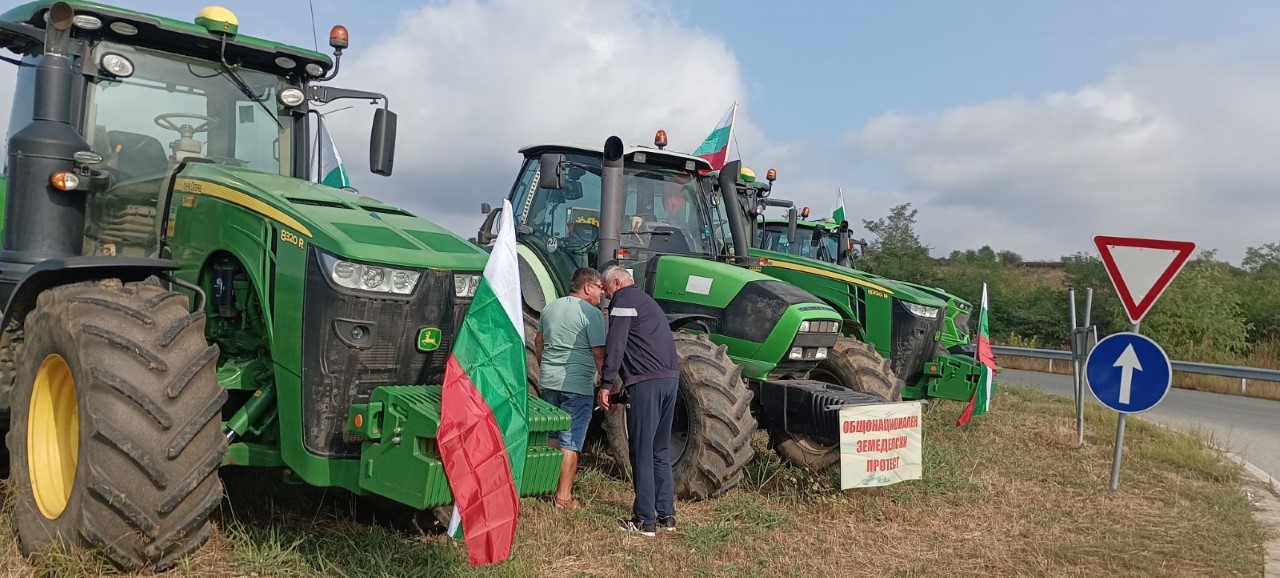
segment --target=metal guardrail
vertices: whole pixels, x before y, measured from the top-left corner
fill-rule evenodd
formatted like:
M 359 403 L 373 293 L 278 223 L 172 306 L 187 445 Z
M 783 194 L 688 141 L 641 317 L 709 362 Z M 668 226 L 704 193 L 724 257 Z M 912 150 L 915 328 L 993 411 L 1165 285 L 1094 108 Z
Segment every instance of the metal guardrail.
M 1280 370 L 1180 361 L 1171 361 L 1172 370 L 1179 372 L 1235 378 L 1241 380 L 1241 394 L 1246 393 L 1247 381 L 1259 381 L 1280 382 Z M 1045 359 L 1050 361 L 1050 371 L 1052 371 L 1052 362 L 1057 361 L 1073 362 L 1072 351 L 1036 349 L 1004 346 L 991 346 L 994 354 Z

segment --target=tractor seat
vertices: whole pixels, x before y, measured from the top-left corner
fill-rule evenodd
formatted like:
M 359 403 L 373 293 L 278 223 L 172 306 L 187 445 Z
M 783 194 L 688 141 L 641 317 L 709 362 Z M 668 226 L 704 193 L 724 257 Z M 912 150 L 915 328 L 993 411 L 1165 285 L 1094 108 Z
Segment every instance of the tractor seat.
M 116 159 L 115 169 L 124 180 L 162 173 L 167 170 L 169 161 L 165 148 L 159 140 L 147 135 L 124 131 L 108 131 L 107 136 L 111 153 Z
M 686 254 L 691 253 L 691 249 L 687 239 L 683 231 L 677 228 L 666 225 L 658 225 L 653 227 L 653 231 L 658 233 L 665 232 L 670 234 L 654 234 L 650 235 L 648 249 L 655 252 L 667 254 Z

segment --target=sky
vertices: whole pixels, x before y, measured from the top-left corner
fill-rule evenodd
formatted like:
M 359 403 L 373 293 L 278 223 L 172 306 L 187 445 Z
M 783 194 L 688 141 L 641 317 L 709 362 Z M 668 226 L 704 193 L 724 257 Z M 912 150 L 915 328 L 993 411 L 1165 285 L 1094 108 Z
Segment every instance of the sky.
M 884 217 L 894 205 L 909 203 L 918 211 L 916 231 L 935 257 L 988 244 L 1035 261 L 1094 250 L 1090 238 L 1097 234 L 1190 240 L 1237 264 L 1247 247 L 1280 241 L 1274 222 L 1280 212 L 1280 36 L 1270 32 L 1280 12 L 1277 2 L 1087 1 L 1052 3 L 1007 1 L 769 2 L 706 0 L 691 3 L 603 0 L 300 1 L 222 1 L 239 16 L 241 33 L 324 50 L 331 25 L 347 25 L 352 40 L 333 85 L 384 92 L 399 116 L 396 171 L 389 179 L 368 173 L 366 158 L 371 107 L 359 104 L 328 117 L 355 185 L 364 193 L 397 204 L 468 238 L 482 222 L 480 202 L 501 203 L 519 167 L 519 147 L 540 142 L 599 142 L 616 133 L 627 143 L 650 145 L 655 129 L 667 130 L 673 150 L 694 150 L 734 101 L 739 103 L 732 153 L 758 172 L 776 167 L 775 197 L 792 199 L 824 216 L 841 190 L 856 234 L 864 234 L 860 220 Z M 147 0 L 120 6 L 182 19 L 193 19 L 202 2 Z M 0 75 L 0 101 L 8 99 L 12 70 Z

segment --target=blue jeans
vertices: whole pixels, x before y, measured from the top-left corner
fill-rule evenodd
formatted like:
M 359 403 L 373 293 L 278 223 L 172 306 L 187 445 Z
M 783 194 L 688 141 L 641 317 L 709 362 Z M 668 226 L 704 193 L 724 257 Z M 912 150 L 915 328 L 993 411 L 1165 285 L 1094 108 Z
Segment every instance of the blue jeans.
M 656 523 L 656 516 L 667 517 L 674 516 L 673 476 L 669 445 L 678 385 L 678 378 L 663 378 L 639 382 L 628 388 L 629 406 L 627 413 L 629 456 L 632 468 L 635 497 L 632 514 L 646 524 Z
M 552 434 L 552 439 L 558 440 L 561 449 L 577 452 L 581 452 L 592 415 L 594 400 L 592 396 L 545 388 L 540 391 L 540 397 L 544 400 L 569 414 L 571 418 L 570 429 Z

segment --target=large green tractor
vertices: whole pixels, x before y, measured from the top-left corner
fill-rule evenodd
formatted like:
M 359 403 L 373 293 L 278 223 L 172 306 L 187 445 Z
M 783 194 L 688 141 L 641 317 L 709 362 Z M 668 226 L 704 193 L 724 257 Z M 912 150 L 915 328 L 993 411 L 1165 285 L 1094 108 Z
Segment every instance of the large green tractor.
M 895 375 L 904 380 L 904 399 L 940 398 L 967 402 L 986 374 L 974 358 L 974 347 L 967 325 L 972 308 L 969 303 L 940 289 L 887 278 L 851 268 L 851 254 L 858 242 L 851 240 L 847 223 L 817 220 L 798 220 L 793 202 L 770 197 L 773 177 L 764 182 L 740 178 L 735 184 L 740 208 L 748 221 L 753 245 L 749 255 L 769 260 L 764 272 L 810 291 L 837 309 L 845 320 L 842 333 L 875 346 L 878 352 L 890 359 Z M 771 207 L 788 208 L 788 219 L 764 219 L 764 212 Z M 808 216 L 806 207 L 800 215 Z
M 191 23 L 91 3 L 46 1 L 20 5 L 0 15 L 0 44 L 19 66 L 9 131 L 0 290 L 3 318 L 0 353 L 0 428 L 5 429 L 13 521 L 22 552 L 29 554 L 54 546 L 97 549 L 122 570 L 165 569 L 196 549 L 209 537 L 209 516 L 222 500 L 220 465 L 278 468 L 295 481 L 381 497 L 424 511 L 453 502 L 435 442 L 444 364 L 487 257 L 483 251 L 408 212 L 360 194 L 307 181 L 316 105 L 351 98 L 384 103 L 374 114 L 369 165 L 375 174 L 391 174 L 396 122 L 382 94 L 320 85 L 335 76 L 348 32 L 337 26 L 329 39 L 337 57 L 237 34 L 238 20 L 225 8 L 207 8 Z M 545 435 L 568 424 L 568 415 L 533 398 L 528 408 L 531 436 L 523 494 L 553 492 L 561 459 Z
M 872 347 L 839 335 L 840 317 L 836 310 L 803 289 L 759 273 L 760 260 L 746 257 L 745 225 L 740 218 L 730 224 L 739 233 L 727 238 L 712 227 L 713 202 L 734 201 L 732 187 L 724 199 L 712 195 L 712 185 L 698 174 L 710 168 L 705 159 L 644 147 L 627 148 L 614 136 L 601 147 L 548 144 L 521 149 L 524 161 L 509 195 L 517 225 L 527 335 L 532 339 L 537 318 L 546 303 L 567 293 L 569 276 L 578 267 L 602 268 L 614 262 L 630 269 L 638 284 L 667 311 L 682 364 L 673 439 L 673 466 L 677 496 L 700 499 L 715 496 L 739 483 L 752 453 L 749 438 L 758 425 L 768 430 L 774 450 L 791 462 L 819 470 L 838 463 L 839 406 L 899 401 L 902 384 Z M 627 464 L 623 413 L 617 410 L 602 419 L 608 449 L 620 464 Z M 484 246 L 493 239 L 492 224 L 498 212 L 485 207 L 490 216 L 478 231 L 477 242 Z M 531 386 L 536 387 L 536 359 L 529 353 Z M 736 260 L 729 249 L 732 243 L 739 243 Z

